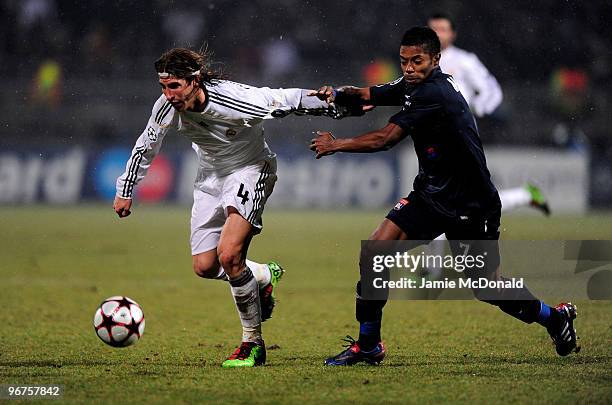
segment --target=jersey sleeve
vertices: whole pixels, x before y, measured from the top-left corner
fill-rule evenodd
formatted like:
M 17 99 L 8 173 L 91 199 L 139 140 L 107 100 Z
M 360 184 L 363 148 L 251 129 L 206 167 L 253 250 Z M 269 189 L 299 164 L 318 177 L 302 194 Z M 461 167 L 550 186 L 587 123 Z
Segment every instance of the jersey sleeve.
M 406 131 L 409 132 L 429 115 L 433 113 L 437 113 L 440 109 L 444 108 L 442 98 L 440 91 L 433 86 L 429 86 L 416 93 L 408 96 L 405 101 L 403 109 L 389 119 L 389 122 L 397 125 Z
M 370 87 L 370 100 L 373 105 L 378 106 L 395 106 L 402 105 L 404 101 L 404 96 L 406 88 L 402 77 L 388 83 Z
M 282 118 L 292 113 L 299 116 L 305 115 L 326 116 L 339 119 L 342 118 L 340 111 L 333 105 L 314 96 L 307 95 L 313 90 L 295 88 L 287 89 L 273 89 L 265 87 L 258 89 L 263 93 L 270 110 L 264 119 Z
M 467 84 L 471 88 L 474 95 L 470 101 L 470 107 L 477 116 L 481 117 L 491 113 L 500 105 L 503 98 L 501 87 L 495 78 L 480 61 L 477 56 L 473 54 L 469 54 L 465 61 L 467 69 L 470 73 L 465 75 Z
M 155 104 L 145 129 L 137 140 L 132 150 L 130 158 L 127 162 L 125 172 L 116 180 L 116 196 L 127 199 L 132 198 L 134 188 L 145 176 L 153 160 L 159 151 L 164 137 L 170 128 L 176 125 L 175 109 L 169 104 L 162 95 Z

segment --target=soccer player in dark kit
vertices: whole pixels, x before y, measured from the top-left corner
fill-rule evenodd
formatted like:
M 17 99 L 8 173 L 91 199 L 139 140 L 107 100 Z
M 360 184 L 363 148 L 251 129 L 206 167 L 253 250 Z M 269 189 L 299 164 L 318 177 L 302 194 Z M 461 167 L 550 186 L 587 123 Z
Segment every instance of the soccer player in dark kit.
M 374 241 L 414 240 L 416 244 L 427 243 L 444 233 L 451 242 L 452 253 L 458 256 L 462 241 L 482 241 L 494 246 L 489 252 L 487 269 L 492 269 L 487 278 L 494 280 L 505 280 L 499 273 L 499 253 L 498 246 L 501 204 L 498 193 L 490 178 L 483 149 L 473 115 L 451 76 L 443 73 L 439 68 L 440 42 L 435 32 L 428 27 L 413 27 L 404 33 L 399 53 L 402 77 L 390 83 L 368 88 L 347 87 L 335 89 L 329 86 L 321 87 L 316 94 L 321 98 L 341 104 L 361 104 L 365 110 L 378 106 L 402 106 L 402 110 L 391 117 L 385 127 L 351 138 L 336 138 L 329 132 L 320 132 L 310 145 L 318 158 L 338 152 L 369 153 L 387 150 L 408 136 L 412 137 L 419 164 L 419 173 L 414 182 L 413 191 L 393 208 L 369 238 Z M 552 308 L 536 298 L 524 287 L 508 289 L 493 289 L 494 295 L 485 297 L 474 290 L 476 297 L 498 307 L 504 312 L 526 323 L 536 322 L 545 327 L 553 340 L 558 354 L 564 356 L 579 350 L 573 322 L 576 316 L 576 306 L 570 303 L 564 303 Z M 356 317 L 360 325 L 358 341 L 350 340 L 350 346 L 339 354 L 326 360 L 325 365 L 351 365 L 361 362 L 377 364 L 384 360 L 385 350 L 380 333 L 383 308 L 387 301 L 383 299 L 365 299 L 362 293 L 363 274 L 366 269 L 361 268 L 362 280 L 357 283 Z

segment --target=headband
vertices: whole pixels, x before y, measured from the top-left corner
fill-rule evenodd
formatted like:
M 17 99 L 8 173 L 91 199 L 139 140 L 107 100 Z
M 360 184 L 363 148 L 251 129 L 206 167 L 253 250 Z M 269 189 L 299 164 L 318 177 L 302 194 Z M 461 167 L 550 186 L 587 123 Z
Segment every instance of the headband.
M 158 74 L 159 78 L 164 79 L 166 79 L 172 76 L 173 75 L 169 73 L 164 71 L 165 72 L 158 72 Z M 196 75 L 200 74 L 200 70 L 195 70 L 197 71 L 192 72 L 188 77 L 196 76 Z

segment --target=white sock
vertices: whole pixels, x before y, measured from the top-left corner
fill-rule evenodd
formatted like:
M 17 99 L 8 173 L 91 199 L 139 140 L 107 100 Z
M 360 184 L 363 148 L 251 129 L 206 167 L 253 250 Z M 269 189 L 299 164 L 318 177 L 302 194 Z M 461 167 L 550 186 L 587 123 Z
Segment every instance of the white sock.
M 254 277 L 252 271 L 247 266 L 238 277 L 229 280 L 233 297 L 237 307 L 241 322 L 243 331 L 242 342 L 253 342 L 260 343 L 263 341 L 261 331 L 261 310 L 259 296 L 259 290 L 257 282 Z
M 502 190 L 499 193 L 502 205 L 502 212 L 506 212 L 517 208 L 530 206 L 531 200 L 531 194 L 524 188 L 520 187 L 517 188 Z
M 271 279 L 271 273 L 267 264 L 263 264 L 254 262 L 246 258 L 246 264 L 251 270 L 258 284 L 260 289 L 266 286 L 270 283 Z
M 267 264 L 263 264 L 259 263 L 246 259 L 245 263 L 251 270 L 257 282 L 260 289 L 266 286 L 270 283 L 271 279 L 271 273 Z M 229 279 L 223 268 L 219 266 L 219 270 L 217 275 L 214 279 L 229 281 Z

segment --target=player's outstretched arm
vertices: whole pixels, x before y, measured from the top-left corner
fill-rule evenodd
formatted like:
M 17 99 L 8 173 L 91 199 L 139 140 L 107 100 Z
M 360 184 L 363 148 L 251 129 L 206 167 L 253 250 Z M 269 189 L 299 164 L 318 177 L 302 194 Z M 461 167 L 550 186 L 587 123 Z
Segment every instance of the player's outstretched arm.
M 326 116 L 336 119 L 340 119 L 350 116 L 362 116 L 374 106 L 364 106 L 364 103 L 358 97 L 344 98 L 341 105 L 338 101 L 341 98 L 340 93 L 336 92 L 336 103 L 327 102 L 328 97 L 324 95 L 324 88 L 320 89 L 321 93 L 319 96 L 319 90 L 303 89 L 298 88 L 284 89 L 273 89 L 266 87 L 249 89 L 254 93 L 254 98 L 259 97 L 261 105 L 273 106 L 268 115 L 262 118 L 267 119 L 281 118 L 290 114 L 294 114 L 300 116 L 308 115 L 315 116 Z
M 113 207 L 114 211 L 118 214 L 119 218 L 123 218 L 128 216 L 132 213 L 130 209 L 132 204 L 132 199 L 128 199 L 117 196 L 116 196 L 114 200 Z
M 311 140 L 310 149 L 315 152 L 317 159 L 339 152 L 360 153 L 372 153 L 389 149 L 401 141 L 406 136 L 405 132 L 400 126 L 390 123 L 378 130 L 369 132 L 353 138 L 336 138 L 329 132 L 317 131 L 317 137 Z
M 351 86 L 344 86 L 335 89 L 331 86 L 326 85 L 319 88 L 308 93 L 308 96 L 313 96 L 336 107 L 338 111 L 338 118 L 349 116 L 361 116 L 375 108 L 373 104 L 370 100 L 370 88 L 359 88 Z

